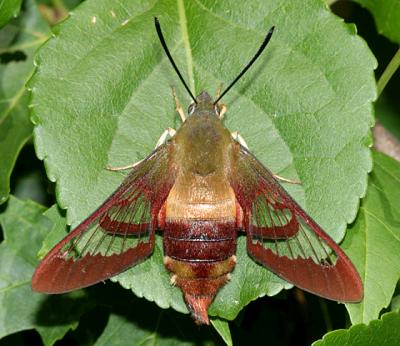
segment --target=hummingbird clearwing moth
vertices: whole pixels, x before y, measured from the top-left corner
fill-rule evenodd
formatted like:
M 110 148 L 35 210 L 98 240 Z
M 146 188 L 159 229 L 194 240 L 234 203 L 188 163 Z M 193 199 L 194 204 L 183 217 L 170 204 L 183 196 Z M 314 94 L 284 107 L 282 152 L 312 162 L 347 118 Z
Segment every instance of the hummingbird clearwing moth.
M 32 279 L 32 290 L 47 293 L 62 293 L 91 285 L 109 278 L 135 265 L 152 254 L 156 231 L 163 233 L 164 265 L 172 273 L 171 282 L 181 289 L 184 299 L 196 322 L 209 324 L 207 309 L 220 288 L 226 284 L 236 264 L 236 243 L 239 230 L 246 233 L 248 253 L 254 260 L 284 279 L 305 290 L 325 298 L 345 302 L 359 302 L 363 296 L 363 286 L 356 269 L 343 251 L 289 195 L 270 171 L 253 156 L 240 140 L 236 140 L 221 121 L 226 109 L 219 101 L 263 52 L 273 34 L 273 27 L 268 33 L 256 54 L 231 84 L 214 101 L 205 90 L 195 98 L 177 68 L 165 43 L 158 20 L 155 18 L 156 31 L 167 56 L 193 101 L 189 108 L 187 118 L 181 113 L 183 124 L 171 138 L 162 140 L 157 147 L 147 158 L 135 165 L 120 186 L 104 203 L 51 250 L 36 269 Z

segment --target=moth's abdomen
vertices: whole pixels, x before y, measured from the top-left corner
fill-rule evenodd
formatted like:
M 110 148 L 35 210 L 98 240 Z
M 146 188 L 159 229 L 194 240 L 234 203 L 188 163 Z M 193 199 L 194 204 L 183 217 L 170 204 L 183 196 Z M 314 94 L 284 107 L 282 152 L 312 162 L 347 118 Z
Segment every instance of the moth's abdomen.
M 173 274 L 171 282 L 181 288 L 185 300 L 195 319 L 201 323 L 208 323 L 208 317 L 207 310 L 219 289 L 229 280 L 229 273 L 233 270 L 236 260 L 235 254 L 236 250 L 237 225 L 236 218 L 236 199 L 232 189 L 225 181 L 215 182 L 210 180 L 205 184 L 190 184 L 186 181 L 176 185 L 172 188 L 165 205 L 164 228 L 164 246 L 165 266 Z
M 223 220 L 194 220 L 178 221 L 166 221 L 164 232 L 164 251 L 166 268 L 173 273 L 172 283 L 180 287 L 183 292 L 185 300 L 194 315 L 195 319 L 202 323 L 208 323 L 207 309 L 218 291 L 229 279 L 229 273 L 233 270 L 236 260 L 235 254 L 236 250 L 236 222 Z

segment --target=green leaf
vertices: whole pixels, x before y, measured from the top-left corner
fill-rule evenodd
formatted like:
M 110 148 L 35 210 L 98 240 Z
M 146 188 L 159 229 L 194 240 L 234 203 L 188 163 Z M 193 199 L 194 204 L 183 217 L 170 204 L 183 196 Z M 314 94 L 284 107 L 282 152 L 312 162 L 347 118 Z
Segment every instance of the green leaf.
M 0 216 L 0 223 L 4 232 L 4 240 L 0 245 L 0 338 L 18 331 L 36 328 L 41 335 L 45 345 L 51 345 L 57 340 L 64 336 L 67 331 L 77 326 L 78 317 L 87 308 L 86 298 L 81 291 L 62 296 L 48 296 L 32 292 L 31 287 L 31 277 L 38 262 L 36 255 L 46 234 L 52 226 L 53 222 L 60 218 L 56 208 L 51 209 L 44 215 L 45 208 L 33 202 L 24 202 L 11 197 L 5 210 Z
M 377 318 L 381 310 L 389 305 L 396 285 L 400 277 L 400 203 L 399 194 L 400 172 L 400 163 L 380 153 L 374 153 L 374 169 L 371 175 L 367 195 L 363 201 L 355 223 L 349 229 L 348 236 L 343 243 L 343 247 L 357 267 L 364 283 L 364 300 L 358 304 L 350 304 L 346 305 L 353 323 L 368 322 Z
M 188 332 L 191 328 L 193 331 L 191 338 L 195 338 L 196 334 L 195 325 L 190 328 L 187 324 L 185 328 L 180 328 L 173 333 L 170 330 L 167 335 L 163 335 L 163 333 L 159 333 L 157 324 L 153 329 L 144 329 L 139 324 L 135 324 L 126 316 L 114 314 L 111 314 L 107 326 L 102 334 L 95 344 L 96 346 L 107 345 L 158 345 L 162 346 L 183 345 L 196 345 L 196 343 L 182 340 L 177 337 L 183 329 L 186 333 L 187 338 L 190 334 Z M 171 330 L 176 329 L 176 324 L 170 326 L 175 328 Z
M 136 326 L 125 316 L 111 314 L 109 318 L 108 323 L 104 331 L 96 343 L 97 346 L 114 344 L 125 345 L 132 344 L 130 345 L 138 344 L 143 345 L 150 344 L 150 342 L 158 336 L 152 332 L 154 331 L 149 331 Z
M 48 38 L 48 27 L 41 18 L 35 6 L 32 2 L 28 1 L 26 5 L 24 16 L 20 18 L 17 30 L 7 30 L 9 38 L 4 37 L 5 41 L 11 41 L 10 46 L 0 47 L 0 55 L 11 57 L 11 60 L 0 64 L 0 155 L 1 159 L 0 172 L 0 204 L 7 200 L 10 190 L 10 176 L 16 160 L 21 149 L 32 134 L 32 125 L 29 119 L 28 110 L 29 93 L 25 89 L 25 84 L 32 74 L 34 69 L 33 60 L 34 51 Z
M 385 128 L 390 130 L 390 134 L 394 135 L 400 141 L 400 111 L 398 107 L 392 104 L 388 96 L 386 96 L 384 92 L 379 98 L 375 105 L 375 109 L 376 117 L 381 123 Z
M 61 238 L 67 235 L 67 227 L 65 218 L 58 217 L 60 218 L 55 218 L 52 226 L 48 233 L 46 235 L 42 243 L 42 246 L 38 252 L 37 256 L 41 261 L 45 256 L 53 247 L 59 240 Z
M 391 301 L 390 308 L 392 311 L 396 310 L 396 311 L 400 309 L 400 297 L 399 295 L 395 295 L 395 297 L 394 295 Z
M 371 321 L 368 325 L 360 324 L 352 326 L 349 330 L 338 330 L 328 333 L 320 340 L 312 344 L 312 346 L 335 346 L 339 345 L 343 346 L 350 345 L 370 345 L 391 346 L 398 345 L 400 338 L 400 330 L 398 327 L 400 323 L 400 316 L 399 312 L 392 312 L 384 314 L 379 320 Z
M 109 301 L 111 305 L 111 312 L 109 316 L 108 321 L 102 333 L 95 343 L 96 346 L 105 345 L 158 345 L 162 346 L 173 345 L 216 345 L 211 341 L 220 339 L 211 327 L 199 327 L 190 319 L 182 315 L 171 310 L 159 310 L 155 305 L 134 297 L 129 298 L 121 292 L 115 289 L 114 293 L 120 293 L 120 295 L 103 299 L 103 301 Z M 114 287 L 107 286 L 104 291 L 109 292 L 113 292 Z
M 21 6 L 22 0 L 1 0 L 0 3 L 0 28 L 4 26 L 9 20 L 17 16 L 19 12 Z
M 371 103 L 376 94 L 373 73 L 376 63 L 365 42 L 356 36 L 354 26 L 345 24 L 331 13 L 322 2 L 253 1 L 251 6 L 244 6 L 239 2 L 153 0 L 132 2 L 127 0 L 116 3 L 88 0 L 74 11 L 70 18 L 57 27 L 54 37 L 41 50 L 37 58 L 38 70 L 31 83 L 35 140 L 38 157 L 44 160 L 49 178 L 57 183 L 57 196 L 60 206 L 68 208 L 67 219 L 75 226 L 100 204 L 122 182 L 123 174 L 105 171 L 106 165 L 119 166 L 132 163 L 147 156 L 166 127 L 180 126 L 169 86 L 175 84 L 181 104 L 188 105 L 190 101 L 161 48 L 153 24 L 153 16 L 158 16 L 171 51 L 185 78 L 195 93 L 206 90 L 213 94 L 222 81 L 226 85 L 233 80 L 257 49 L 271 25 L 277 26 L 270 45 L 257 63 L 223 100 L 230 107 L 224 124 L 232 131 L 239 130 L 254 154 L 275 173 L 302 181 L 302 185 L 285 186 L 316 220 L 337 240 L 343 238 L 346 224 L 355 218 L 360 197 L 365 194 L 368 172 L 371 168 L 370 145 L 370 127 L 373 123 Z M 260 296 L 276 294 L 281 288 L 290 286 L 248 258 L 244 238 L 238 240 L 238 263 L 231 280 L 219 293 L 210 309 L 210 314 L 232 320 L 244 305 Z M 169 284 L 169 275 L 162 264 L 162 238 L 157 237 L 156 250 L 148 260 L 115 278 L 124 286 L 165 308 L 171 306 L 178 311 L 187 312 L 180 291 Z
M 221 319 L 215 318 L 217 319 L 211 319 L 211 323 L 216 330 L 220 335 L 226 344 L 226 345 L 231 346 L 233 345 L 232 338 L 229 327 L 229 323 L 226 321 Z
M 383 35 L 387 37 L 391 40 L 396 43 L 400 43 L 400 4 L 398 0 L 382 0 L 378 1 L 374 0 L 353 0 L 370 11 L 374 17 L 378 32 Z

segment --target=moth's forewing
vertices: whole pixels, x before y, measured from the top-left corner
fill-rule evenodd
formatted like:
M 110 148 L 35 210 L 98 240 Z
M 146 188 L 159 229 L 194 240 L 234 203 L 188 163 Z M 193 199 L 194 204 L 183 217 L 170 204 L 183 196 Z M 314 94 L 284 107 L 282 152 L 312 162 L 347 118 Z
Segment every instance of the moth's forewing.
M 363 287 L 359 276 L 354 266 L 343 251 L 339 247 L 318 225 L 288 194 L 280 185 L 269 171 L 250 153 L 242 147 L 238 147 L 235 168 L 231 178 L 231 183 L 239 203 L 243 210 L 243 226 L 247 234 L 247 245 L 248 253 L 257 261 L 284 279 L 305 290 L 323 297 L 337 301 L 352 302 L 360 301 L 363 296 Z
M 157 226 L 157 216 L 173 184 L 174 178 L 174 173 L 171 169 L 169 157 L 170 147 L 167 143 L 159 148 L 133 169 L 120 186 L 99 208 L 69 234 L 48 253 L 36 270 L 32 279 L 32 289 L 39 292 L 50 293 L 61 293 L 91 285 L 115 275 L 144 259 L 152 253 L 154 245 L 154 233 Z

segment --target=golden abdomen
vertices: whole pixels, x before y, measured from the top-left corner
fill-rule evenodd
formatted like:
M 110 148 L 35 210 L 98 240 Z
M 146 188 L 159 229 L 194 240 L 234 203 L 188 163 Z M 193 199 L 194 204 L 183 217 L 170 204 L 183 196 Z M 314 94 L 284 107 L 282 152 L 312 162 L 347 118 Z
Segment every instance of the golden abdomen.
M 207 177 L 195 176 L 183 177 L 177 180 L 170 192 L 165 204 L 166 220 L 221 220 L 232 221 L 236 220 L 236 201 L 234 192 L 228 182 L 213 176 Z

